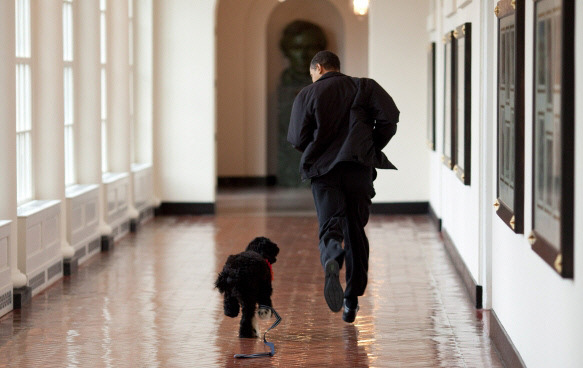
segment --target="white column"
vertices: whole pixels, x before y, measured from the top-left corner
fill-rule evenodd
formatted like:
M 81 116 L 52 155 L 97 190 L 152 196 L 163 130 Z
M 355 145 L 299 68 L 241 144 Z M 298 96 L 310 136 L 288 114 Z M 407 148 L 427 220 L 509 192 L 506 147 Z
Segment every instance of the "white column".
M 66 236 L 65 175 L 64 160 L 64 104 L 62 16 L 62 0 L 31 1 L 32 20 L 33 68 L 33 147 L 35 195 L 36 199 L 57 199 L 61 201 L 61 218 L 60 222 L 61 248 L 64 258 L 72 258 L 75 250 L 67 243 Z
M 15 80 L 15 1 L 0 1 L 0 49 L 0 132 L 0 189 L 0 220 L 12 220 L 10 242 L 8 246 L 9 256 L 8 261 L 11 268 L 11 276 L 14 288 L 24 287 L 28 278 L 17 269 L 17 239 L 16 222 L 17 218 L 16 147 L 16 128 L 15 121 L 16 117 Z
M 74 47 L 75 69 L 74 87 L 75 93 L 76 151 L 76 171 L 79 184 L 92 184 L 101 183 L 101 126 L 100 103 L 101 95 L 100 72 L 100 37 L 99 0 L 83 0 L 74 2 Z
M 152 0 L 134 0 L 134 43 L 135 47 L 134 60 L 134 91 L 135 111 L 134 109 L 136 160 L 139 163 L 152 163 L 152 149 L 153 95 L 153 7 Z
M 111 172 L 131 173 L 130 135 L 129 112 L 130 95 L 129 90 L 129 24 L 128 19 L 129 13 L 127 0 L 109 0 L 107 4 L 107 52 L 108 58 L 107 63 L 107 95 L 108 117 L 108 134 L 107 138 L 108 150 L 108 163 Z M 140 213 L 134 208 L 133 177 L 129 175 L 130 180 L 128 200 L 128 214 L 131 219 L 137 219 Z
M 74 42 L 75 76 L 74 80 L 75 100 L 76 143 L 75 147 L 78 184 L 100 184 L 100 198 L 99 202 L 100 222 L 100 233 L 105 236 L 110 235 L 112 231 L 111 227 L 105 223 L 105 211 L 103 203 L 104 193 L 102 182 L 101 155 L 101 114 L 100 37 L 100 19 L 99 0 L 83 0 L 74 2 Z
M 109 155 L 108 159 L 109 167 L 112 172 L 130 172 L 130 145 L 128 144 L 130 135 L 129 116 L 129 61 L 128 6 L 127 0 L 109 0 L 107 4 L 107 35 L 108 73 L 107 77 L 108 117 L 108 149 Z

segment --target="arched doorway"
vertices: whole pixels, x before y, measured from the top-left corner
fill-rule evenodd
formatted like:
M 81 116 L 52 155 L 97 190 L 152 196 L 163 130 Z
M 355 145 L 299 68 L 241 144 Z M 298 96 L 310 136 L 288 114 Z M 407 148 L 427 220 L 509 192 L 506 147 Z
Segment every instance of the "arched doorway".
M 368 68 L 368 18 L 359 18 L 353 14 L 348 2 L 337 0 L 324 0 L 316 2 L 311 0 L 289 0 L 282 3 L 265 0 L 242 1 L 238 0 L 218 0 L 216 15 L 216 90 L 217 174 L 219 178 L 237 179 L 241 182 L 260 182 L 276 173 L 276 162 L 273 157 L 277 147 L 273 144 L 276 132 L 269 125 L 274 113 L 272 104 L 280 73 L 288 65 L 277 44 L 284 26 L 295 19 L 305 19 L 322 26 L 329 40 L 329 48 L 337 52 L 341 58 L 344 72 L 357 76 L 366 76 Z

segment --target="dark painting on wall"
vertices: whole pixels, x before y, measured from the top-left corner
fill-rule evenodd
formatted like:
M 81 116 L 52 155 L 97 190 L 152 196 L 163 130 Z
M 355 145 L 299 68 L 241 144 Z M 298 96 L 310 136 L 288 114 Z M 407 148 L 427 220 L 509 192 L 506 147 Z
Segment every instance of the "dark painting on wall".
M 428 147 L 432 150 L 436 149 L 435 124 L 436 120 L 435 112 L 436 108 L 436 101 L 435 74 L 436 62 L 435 58 L 436 48 L 435 42 L 431 42 L 428 48 L 427 63 L 428 71 L 427 76 L 428 74 L 427 117 L 427 136 L 426 136 Z
M 498 2 L 495 11 L 498 21 L 498 76 L 497 99 L 498 108 L 497 125 L 497 150 L 498 154 L 497 171 L 497 199 L 495 205 L 497 215 L 516 233 L 523 233 L 524 221 L 524 69 L 524 0 L 503 0 Z
M 466 185 L 470 185 L 471 173 L 471 46 L 471 23 L 465 23 L 457 28 L 454 33 L 455 39 L 456 57 L 455 68 L 456 72 L 457 92 L 457 109 L 456 109 L 454 145 L 455 149 L 454 171 L 459 179 Z
M 456 100 L 455 99 L 455 76 L 454 71 L 455 49 L 453 45 L 454 40 L 453 31 L 446 33 L 443 39 L 444 45 L 444 123 L 442 139 L 442 161 L 449 169 L 453 169 L 453 157 L 454 153 L 453 142 L 453 131 L 455 115 L 454 113 Z
M 574 0 L 537 0 L 534 7 L 534 22 L 533 129 L 533 212 L 532 216 L 533 228 L 529 238 L 534 250 L 563 277 L 573 277 L 573 241 L 574 163 L 574 21 Z

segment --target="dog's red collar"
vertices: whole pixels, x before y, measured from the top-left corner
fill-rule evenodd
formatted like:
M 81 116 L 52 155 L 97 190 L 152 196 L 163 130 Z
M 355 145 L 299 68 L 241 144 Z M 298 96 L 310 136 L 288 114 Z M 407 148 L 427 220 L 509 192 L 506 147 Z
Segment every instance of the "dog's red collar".
M 271 263 L 266 259 L 265 260 L 269 267 L 271 276 L 271 281 L 275 280 L 274 279 L 274 275 Z

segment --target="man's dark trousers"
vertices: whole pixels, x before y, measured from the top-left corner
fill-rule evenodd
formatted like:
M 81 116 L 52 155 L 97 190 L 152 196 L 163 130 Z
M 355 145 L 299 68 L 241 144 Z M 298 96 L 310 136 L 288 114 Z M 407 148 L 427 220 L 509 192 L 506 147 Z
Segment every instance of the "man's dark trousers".
M 323 267 L 329 259 L 335 259 L 341 268 L 344 260 L 346 261 L 346 288 L 344 294 L 347 298 L 362 296 L 367 284 L 369 245 L 364 229 L 369 219 L 371 199 L 375 194 L 373 184 L 373 168 L 353 162 L 341 162 L 325 175 L 311 178 L 311 186 L 319 223 L 319 248 Z M 341 247 L 344 239 L 344 249 Z

